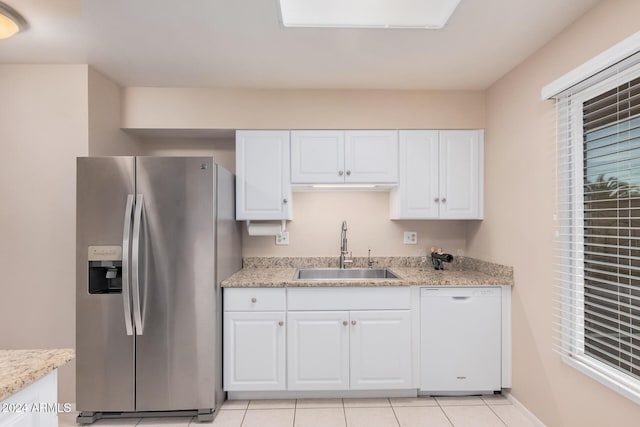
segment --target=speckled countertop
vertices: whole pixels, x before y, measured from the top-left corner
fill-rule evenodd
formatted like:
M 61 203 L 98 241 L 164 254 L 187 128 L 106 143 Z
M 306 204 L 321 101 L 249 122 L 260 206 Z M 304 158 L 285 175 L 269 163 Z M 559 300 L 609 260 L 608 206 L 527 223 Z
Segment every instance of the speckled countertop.
M 31 350 L 0 350 L 0 401 L 4 400 L 30 384 L 42 378 L 57 368 L 72 360 L 75 356 L 75 351 L 72 349 L 33 349 Z
M 375 258 L 375 268 L 387 268 L 397 275 L 400 279 L 362 279 L 300 280 L 294 278 L 298 268 L 308 268 L 337 267 L 334 258 L 266 258 L 245 258 L 243 269 L 222 282 L 222 286 L 227 288 L 240 287 L 298 287 L 323 286 L 465 286 L 513 285 L 513 268 L 470 258 L 458 257 L 454 263 L 445 264 L 445 270 L 435 270 L 421 257 L 397 257 Z M 366 268 L 366 258 L 355 258 L 353 268 Z

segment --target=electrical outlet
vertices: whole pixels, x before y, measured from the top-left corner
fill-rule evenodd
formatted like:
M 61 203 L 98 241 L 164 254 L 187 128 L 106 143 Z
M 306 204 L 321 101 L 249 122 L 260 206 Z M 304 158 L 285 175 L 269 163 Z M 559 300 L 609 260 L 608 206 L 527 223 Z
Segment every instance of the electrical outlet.
M 285 231 L 275 237 L 275 244 L 278 245 L 289 245 L 289 232 L 287 232 Z
M 417 243 L 417 232 L 404 231 L 404 244 L 416 245 Z

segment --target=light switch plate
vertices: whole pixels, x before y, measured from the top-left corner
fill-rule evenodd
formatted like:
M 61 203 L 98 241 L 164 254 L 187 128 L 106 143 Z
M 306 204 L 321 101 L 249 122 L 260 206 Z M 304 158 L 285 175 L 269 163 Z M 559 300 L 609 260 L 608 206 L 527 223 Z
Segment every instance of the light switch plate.
M 278 245 L 289 245 L 289 232 L 285 232 L 287 231 L 283 232 L 279 235 L 275 236 L 275 244 Z
M 415 245 L 417 244 L 417 232 L 408 231 L 404 231 L 404 244 L 408 244 Z

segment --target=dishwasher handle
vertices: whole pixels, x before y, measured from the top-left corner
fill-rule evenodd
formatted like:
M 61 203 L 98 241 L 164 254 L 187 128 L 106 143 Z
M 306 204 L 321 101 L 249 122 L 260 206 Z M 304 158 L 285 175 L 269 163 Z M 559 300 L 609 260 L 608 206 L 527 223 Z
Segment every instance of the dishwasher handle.
M 496 297 L 500 297 L 502 290 L 500 286 L 490 286 L 477 286 L 469 287 L 471 286 L 460 287 L 448 286 L 421 288 L 421 298 L 428 298 L 437 297 L 440 298 L 452 298 L 456 300 L 463 300 L 472 298 Z

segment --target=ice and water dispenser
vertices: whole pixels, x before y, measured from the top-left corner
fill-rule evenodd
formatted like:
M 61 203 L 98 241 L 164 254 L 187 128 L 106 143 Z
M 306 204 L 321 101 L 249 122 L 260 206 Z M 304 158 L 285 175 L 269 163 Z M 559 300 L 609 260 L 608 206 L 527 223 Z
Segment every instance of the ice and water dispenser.
M 90 294 L 99 294 L 122 293 L 122 250 L 121 246 L 89 246 L 88 255 L 88 290 Z

